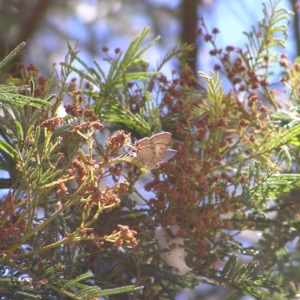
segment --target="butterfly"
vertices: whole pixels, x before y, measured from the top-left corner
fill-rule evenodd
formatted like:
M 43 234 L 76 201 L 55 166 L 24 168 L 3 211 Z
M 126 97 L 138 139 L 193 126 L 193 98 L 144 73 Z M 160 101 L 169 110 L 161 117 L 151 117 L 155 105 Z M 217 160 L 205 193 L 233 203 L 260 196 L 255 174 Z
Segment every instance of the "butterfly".
M 134 146 L 135 150 L 136 156 L 149 170 L 151 170 L 174 157 L 178 151 L 171 149 L 167 149 L 171 141 L 172 134 L 168 132 L 162 132 L 157 134 L 156 134 L 149 138 L 147 137 L 135 142 Z

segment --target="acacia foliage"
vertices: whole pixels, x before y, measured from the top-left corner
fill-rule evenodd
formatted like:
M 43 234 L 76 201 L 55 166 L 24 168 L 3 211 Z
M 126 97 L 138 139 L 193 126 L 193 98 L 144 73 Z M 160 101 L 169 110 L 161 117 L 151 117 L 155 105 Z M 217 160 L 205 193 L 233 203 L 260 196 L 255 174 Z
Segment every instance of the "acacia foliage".
M 278 2 L 270 1 L 264 5 L 264 18 L 248 35 L 247 53 L 230 45 L 222 52 L 216 45 L 216 29 L 210 34 L 204 22 L 197 32 L 213 45 L 212 55 L 219 59 L 215 72 L 198 74 L 206 84 L 205 92 L 198 92 L 199 80 L 185 64 L 182 54 L 193 49 L 187 45 L 172 48 L 161 61 L 154 72 L 147 72 L 147 63 L 142 56 L 155 42 L 142 46 L 149 29 L 145 28 L 123 54 L 118 48 L 113 55 L 104 49 L 111 69 L 106 74 L 99 63 L 89 67 L 81 58 L 76 46 L 69 45 L 69 52 L 59 71 L 55 68 L 49 80 L 40 75 L 34 63 L 27 67 L 20 66 L 21 77 L 5 76 L 8 83 L 0 87 L 3 114 L 0 118 L 0 168 L 9 173 L 9 179 L 1 179 L 1 187 L 9 188 L 1 203 L 0 258 L 2 275 L 0 281 L 2 296 L 7 299 L 92 299 L 107 295 L 111 299 L 146 299 L 171 298 L 184 287 L 194 287 L 206 283 L 231 287 L 225 291 L 236 299 L 247 293 L 257 299 L 265 298 L 282 299 L 296 293 L 296 283 L 289 287 L 286 281 L 296 268 L 291 266 L 295 256 L 284 248 L 287 241 L 294 241 L 299 234 L 298 207 L 298 167 L 296 159 L 298 155 L 300 126 L 297 121 L 298 81 L 299 66 L 273 50 L 274 44 L 283 46 L 287 30 L 280 22 L 288 20 L 289 12 L 276 9 Z M 123 151 L 133 138 L 141 138 L 161 131 L 168 131 L 173 133 L 172 147 L 179 151 L 173 161 L 154 170 L 143 190 L 153 192 L 150 200 L 138 186 L 146 169 L 143 163 Z M 181 277 L 158 257 L 160 250 L 154 240 L 154 231 L 160 226 L 168 229 L 175 224 L 180 226 L 176 236 L 183 239 L 186 256 L 184 260 L 191 271 Z M 284 77 L 279 81 L 287 86 L 288 93 L 282 95 L 270 85 L 270 67 L 277 64 L 284 67 Z M 160 72 L 163 63 L 176 56 L 183 67 L 169 79 Z M 237 238 L 247 230 L 263 232 L 258 242 L 243 243 Z M 232 91 L 225 95 L 219 73 L 223 73 L 232 84 Z M 57 116 L 58 108 L 69 96 L 71 103 L 64 105 L 66 113 L 64 117 Z M 55 100 L 48 92 L 54 85 L 57 89 Z M 84 70 L 74 67 L 74 61 L 81 64 Z M 70 80 L 72 72 L 77 73 L 77 78 Z

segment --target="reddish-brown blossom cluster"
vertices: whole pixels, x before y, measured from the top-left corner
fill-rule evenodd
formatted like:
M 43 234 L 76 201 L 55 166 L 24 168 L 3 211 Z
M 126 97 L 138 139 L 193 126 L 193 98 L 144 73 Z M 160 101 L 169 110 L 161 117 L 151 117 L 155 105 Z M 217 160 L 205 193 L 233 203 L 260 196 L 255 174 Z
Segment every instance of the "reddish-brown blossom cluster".
M 117 165 L 113 165 L 109 166 L 109 171 L 112 175 L 119 176 L 120 176 L 122 171 L 122 167 L 121 164 L 115 164 Z
M 100 49 L 105 53 L 107 53 L 109 50 L 109 48 L 105 46 L 104 46 Z
M 119 194 L 120 195 L 127 193 L 129 189 L 129 185 L 127 181 L 122 181 L 124 182 L 117 183 L 114 188 L 114 192 Z
M 83 118 L 86 120 L 93 122 L 93 121 L 97 121 L 99 120 L 97 116 L 95 114 L 94 110 L 86 108 L 84 108 L 80 105 L 73 104 L 69 104 L 64 106 L 67 113 L 74 117 L 79 118 Z
M 56 187 L 57 195 L 61 196 L 65 196 L 65 195 L 69 194 L 68 191 L 68 189 L 63 182 L 59 182 Z
M 211 41 L 212 39 L 212 35 L 206 34 L 204 35 L 204 39 L 207 43 L 207 41 Z
M 89 172 L 88 171 L 85 165 L 81 160 L 79 156 L 76 158 L 75 158 L 71 165 L 71 169 L 70 167 L 69 172 L 72 175 L 76 175 L 76 180 L 79 186 L 83 183 L 85 179 Z
M 34 97 L 39 98 L 45 98 L 48 92 L 49 84 L 49 79 L 48 79 L 43 76 L 38 76 L 39 74 L 39 70 L 37 66 L 31 63 L 25 69 L 25 65 L 21 63 L 17 65 L 17 69 L 21 74 L 21 78 L 16 78 L 14 77 L 10 74 L 5 74 L 4 77 L 7 83 L 11 82 L 15 84 L 16 86 L 29 85 L 30 80 L 33 80 L 35 88 L 34 93 Z
M 99 120 L 97 116 L 96 116 L 94 111 L 93 109 L 89 109 L 85 108 L 83 111 L 83 115 L 85 119 L 90 121 L 93 122 L 94 122 Z
M 268 111 L 268 109 L 264 106 L 262 106 L 260 107 L 260 111 L 262 114 L 266 114 Z
M 248 95 L 248 106 L 251 107 L 257 103 L 259 98 L 258 97 L 257 93 L 253 92 L 250 92 Z
M 152 198 L 147 202 L 152 213 L 155 217 L 153 226 L 170 226 L 176 224 L 180 225 L 182 232 L 181 236 L 185 238 L 185 244 L 194 243 L 201 246 L 196 257 L 204 255 L 209 248 L 209 244 L 203 241 L 210 237 L 215 239 L 217 233 L 224 227 L 230 228 L 230 224 L 225 225 L 220 216 L 224 213 L 235 212 L 240 209 L 240 205 L 233 202 L 233 196 L 225 187 L 236 182 L 235 174 L 224 171 L 223 166 L 227 157 L 222 154 L 229 147 L 236 147 L 234 134 L 227 135 L 227 132 L 236 132 L 238 137 L 239 131 L 247 129 L 251 124 L 251 113 L 248 120 L 244 118 L 243 107 L 233 98 L 228 97 L 228 101 L 232 101 L 233 105 L 228 107 L 217 121 L 207 113 L 196 119 L 193 124 L 198 131 L 192 132 L 187 130 L 190 120 L 189 110 L 203 102 L 200 98 L 194 103 L 190 101 L 182 101 L 185 97 L 185 92 L 180 88 L 187 79 L 179 73 L 180 77 L 169 82 L 165 76 L 158 77 L 160 89 L 163 93 L 162 107 L 168 107 L 169 113 L 165 118 L 169 118 L 180 112 L 182 117 L 175 119 L 174 136 L 180 136 L 180 141 L 176 141 L 177 154 L 174 159 L 174 163 L 168 163 L 160 166 L 160 170 L 166 174 L 163 180 L 159 172 L 154 171 L 154 179 L 145 185 L 145 190 L 154 192 L 158 197 Z M 234 66 L 234 71 L 245 72 L 245 67 L 240 59 L 236 59 Z M 247 140 L 241 140 L 240 145 L 246 145 L 249 140 L 252 144 L 256 142 L 255 134 L 250 134 Z M 253 92 L 249 98 L 249 102 L 253 105 L 259 101 L 256 93 Z M 216 130 L 223 130 L 218 142 L 212 142 Z M 241 176 L 240 182 L 245 185 L 248 179 Z M 228 48 L 227 52 L 234 51 L 234 48 Z M 207 203 L 207 199 L 213 199 L 211 203 Z M 235 112 L 231 111 L 229 107 L 234 107 Z M 237 122 L 242 127 L 236 128 Z M 251 153 L 251 148 L 246 150 Z M 186 70 L 183 74 L 189 74 Z M 250 76 L 256 77 L 250 72 Z
M 68 89 L 72 91 L 73 90 L 75 90 L 78 86 L 77 82 L 77 78 L 72 78 L 69 84 L 68 85 Z
M 88 82 L 86 82 L 85 85 L 85 89 L 92 91 L 94 89 L 94 85 L 92 83 Z
M 104 210 L 110 210 L 116 207 L 118 207 L 121 201 L 120 196 L 128 191 L 129 187 L 129 185 L 127 181 L 123 181 L 123 182 L 118 183 L 113 187 L 112 188 L 107 185 L 104 190 L 103 190 L 97 186 L 93 186 L 92 184 L 88 183 L 86 186 L 85 194 L 90 196 L 89 200 L 82 209 L 86 211 L 94 205 L 98 206 L 98 204 L 99 204 L 106 209 Z
M 95 115 L 94 110 L 84 108 L 80 105 L 73 104 L 69 104 L 65 106 L 66 112 L 72 116 L 80 119 L 80 118 L 84 119 L 85 122 L 75 126 L 72 132 L 74 132 L 82 130 L 86 132 L 92 128 L 96 130 L 101 130 L 105 127 L 104 126 L 99 120 L 97 116 Z
M 99 121 L 95 121 L 91 122 L 87 121 L 79 125 L 74 126 L 74 129 L 70 131 L 73 132 L 74 132 L 82 130 L 85 132 L 87 132 L 92 128 L 94 128 L 96 130 L 100 130 L 104 128 L 103 124 Z
M 97 204 L 98 206 L 98 202 L 100 203 L 106 207 L 110 207 L 111 208 L 115 207 L 119 205 L 121 201 L 118 195 L 116 195 L 115 190 L 111 188 L 108 186 L 106 186 L 104 191 L 97 187 L 92 187 L 90 188 L 90 192 L 92 192 L 91 203 L 92 204 Z
M 229 123 L 229 120 L 226 118 L 222 117 L 218 122 L 217 125 L 221 127 L 227 127 Z
M 31 73 L 33 77 L 37 77 L 37 76 L 39 72 L 39 70 L 37 66 L 32 63 L 27 66 L 27 71 Z
M 42 126 L 44 126 L 48 131 L 53 132 L 56 128 L 57 125 L 65 125 L 66 123 L 62 118 L 58 117 L 54 118 L 48 119 L 43 122 L 42 121 Z
M 241 119 L 239 123 L 241 127 L 246 127 L 250 125 L 250 122 L 249 121 L 245 119 Z
M 2 202 L 1 207 L 0 221 L 1 225 L 0 232 L 0 238 L 2 245 L 2 249 L 6 249 L 15 244 L 25 233 L 27 229 L 27 223 L 26 219 L 22 218 L 21 219 L 22 215 L 16 211 L 17 209 L 13 195 L 9 192 L 6 197 Z
M 82 117 L 83 113 L 83 110 L 82 106 L 73 104 L 67 104 L 69 105 L 65 105 L 65 109 L 68 114 L 74 117 Z
M 137 233 L 136 231 L 132 230 L 127 226 L 122 225 L 118 225 L 120 235 L 118 239 L 115 241 L 115 245 L 117 246 L 121 246 L 124 242 L 124 241 L 130 244 L 131 247 L 135 247 L 137 244 L 137 242 L 135 236 Z
M 241 50 L 237 49 L 236 51 L 235 47 L 230 45 L 225 48 L 226 51 L 217 48 L 215 41 L 213 38 L 220 31 L 217 29 L 213 29 L 211 34 L 209 33 L 207 28 L 203 19 L 201 19 L 202 23 L 202 28 L 197 30 L 197 34 L 203 36 L 204 41 L 209 42 L 212 46 L 214 48 L 209 51 L 210 55 L 215 56 L 221 63 L 215 64 L 214 69 L 217 71 L 221 70 L 223 64 L 223 69 L 225 69 L 227 78 L 231 81 L 234 86 L 235 90 L 239 92 L 247 91 L 256 90 L 260 87 L 264 88 L 270 85 L 267 79 L 267 73 L 265 78 L 256 74 L 256 70 L 250 68 L 250 64 L 245 65 L 244 63 L 247 53 L 241 53 Z M 267 69 L 268 65 L 277 58 L 266 55 L 263 58 L 264 63 L 262 63 L 257 67 L 261 69 Z M 288 63 L 286 59 L 288 57 L 284 54 L 282 54 L 281 59 L 279 63 L 282 67 L 287 67 Z M 239 56 L 236 58 L 232 58 L 232 52 L 235 56 Z
M 110 156 L 116 156 L 120 150 L 125 144 L 129 139 L 129 135 L 126 135 L 124 131 L 123 130 L 119 130 L 116 134 L 109 138 L 106 142 L 106 147 L 108 152 L 109 152 Z M 107 153 L 106 153 L 107 156 L 109 154 Z

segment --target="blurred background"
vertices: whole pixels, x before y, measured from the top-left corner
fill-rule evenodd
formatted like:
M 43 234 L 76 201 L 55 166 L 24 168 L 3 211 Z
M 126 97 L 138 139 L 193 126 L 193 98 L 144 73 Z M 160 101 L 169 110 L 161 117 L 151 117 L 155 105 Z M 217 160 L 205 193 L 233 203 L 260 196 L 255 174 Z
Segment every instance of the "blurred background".
M 51 73 L 53 63 L 60 63 L 67 52 L 67 36 L 74 45 L 78 39 L 82 59 L 92 66 L 94 60 L 101 62 L 105 56 L 101 49 L 106 46 L 112 54 L 116 47 L 123 50 L 127 48 L 131 40 L 141 33 L 143 27 L 147 26 L 151 29 L 151 33 L 148 37 L 149 41 L 157 36 L 161 36 L 160 41 L 146 53 L 145 57 L 150 63 L 150 71 L 155 68 L 157 63 L 171 47 L 184 43 L 193 43 L 197 46 L 191 55 L 189 62 L 193 70 L 206 72 L 214 66 L 214 58 L 209 55 L 210 45 L 205 43 L 200 37 L 195 34 L 195 30 L 199 25 L 199 17 L 203 17 L 209 29 L 217 28 L 220 32 L 216 40 L 217 46 L 222 49 L 228 45 L 243 48 L 247 38 L 242 32 L 249 32 L 252 25 L 262 18 L 262 0 L 152 0 L 64 0 L 0 0 L 0 56 L 1 60 L 13 49 L 24 40 L 27 44 L 25 48 L 15 61 L 15 66 L 11 65 L 5 72 L 13 73 L 17 63 L 22 62 L 26 65 L 33 63 L 37 65 L 41 71 L 40 75 L 46 76 Z M 296 0 L 279 0 L 278 6 L 295 12 L 295 16 L 290 25 L 288 42 L 286 51 L 291 59 L 299 54 L 299 27 L 296 9 L 297 5 Z M 163 71 L 168 76 L 172 70 L 179 67 L 175 60 L 167 65 Z M 105 68 L 105 62 L 100 66 Z

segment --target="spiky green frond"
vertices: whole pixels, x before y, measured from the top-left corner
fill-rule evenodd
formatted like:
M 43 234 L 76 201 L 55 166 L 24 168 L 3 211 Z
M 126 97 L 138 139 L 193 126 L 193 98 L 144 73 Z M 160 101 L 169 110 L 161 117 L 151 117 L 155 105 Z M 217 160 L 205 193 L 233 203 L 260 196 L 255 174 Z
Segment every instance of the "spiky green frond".
M 120 53 L 116 59 L 110 61 L 110 69 L 106 74 L 99 63 L 95 62 L 96 69 L 90 67 L 83 61 L 79 58 L 77 53 L 69 46 L 69 50 L 77 61 L 86 69 L 86 73 L 66 63 L 60 63 L 63 67 L 76 73 L 99 89 L 99 92 L 86 92 L 87 96 L 94 101 L 95 112 L 99 115 L 101 119 L 105 119 L 110 123 L 120 123 L 125 128 L 138 132 L 143 136 L 149 135 L 153 132 L 161 131 L 159 111 L 153 104 L 150 93 L 144 87 L 141 82 L 149 81 L 149 78 L 161 73 L 159 72 L 145 72 L 135 71 L 135 69 L 146 61 L 141 57 L 151 46 L 157 42 L 158 38 L 155 39 L 146 46 L 141 48 L 144 41 L 150 29 L 146 27 L 142 32 L 139 37 L 133 40 L 124 54 Z M 133 97 L 129 92 L 127 86 L 128 82 L 136 82 L 140 87 L 141 94 L 138 96 L 145 100 L 139 103 L 140 111 L 136 114 L 132 113 L 130 109 L 129 98 Z
M 268 57 L 271 62 L 276 56 L 272 49 L 274 46 L 284 48 L 286 42 L 289 20 L 290 22 L 290 17 L 293 13 L 283 8 L 279 9 L 277 7 L 281 1 L 277 0 L 270 0 L 263 4 L 263 14 L 264 16 L 262 20 L 258 22 L 257 26 L 252 26 L 252 31 L 249 33 L 245 33 L 248 39 L 248 43 L 246 45 L 246 53 L 240 50 L 240 54 L 244 62 L 248 68 L 256 70 L 266 64 L 267 62 L 265 58 Z
M 281 146 L 286 144 L 296 137 L 300 134 L 300 124 L 297 125 L 287 130 L 281 134 L 274 138 L 269 138 L 269 135 L 266 134 L 266 136 L 263 140 L 258 147 L 255 148 L 255 152 L 254 155 L 259 152 L 262 153 L 266 153 L 271 151 Z
M 14 105 L 18 106 L 22 108 L 29 105 L 32 106 L 39 108 L 45 107 L 49 107 L 51 105 L 50 101 L 54 98 L 54 95 L 50 96 L 47 100 L 41 100 L 33 97 L 27 96 L 20 94 L 20 92 L 25 93 L 23 92 L 27 93 L 29 89 L 29 86 L 23 86 L 19 87 L 15 86 L 12 82 L 8 85 L 0 85 L 0 103 Z
M 65 63 L 61 63 L 61 65 L 72 70 L 91 83 L 100 90 L 97 99 L 95 107 L 96 113 L 100 113 L 103 106 L 103 101 L 123 101 L 120 92 L 121 87 L 126 91 L 126 86 L 129 81 L 148 81 L 150 77 L 160 74 L 159 72 L 143 72 L 131 71 L 146 61 L 141 56 L 154 44 L 158 41 L 159 37 L 156 38 L 147 45 L 141 49 L 141 47 L 149 31 L 149 28 L 145 27 L 140 35 L 133 40 L 124 54 L 120 53 L 116 60 L 111 60 L 110 68 L 107 74 L 104 71 L 99 64 L 95 61 L 96 70 L 90 67 L 78 57 L 77 53 L 74 53 L 77 61 L 85 68 L 86 72 L 83 72 L 76 68 Z M 70 44 L 69 46 L 70 51 L 72 51 Z
M 167 62 L 173 58 L 188 52 L 192 52 L 195 47 L 194 45 L 189 45 L 185 43 L 185 44 L 177 46 L 175 46 L 168 51 L 157 64 L 157 71 L 161 70 L 161 69 L 165 64 Z
M 203 72 L 199 72 L 200 77 L 204 78 L 207 83 L 207 98 L 208 102 L 204 102 L 200 104 L 195 108 L 192 109 L 191 114 L 194 117 L 199 117 L 205 114 L 209 114 L 209 115 L 212 120 L 219 120 L 222 114 L 222 111 L 225 107 L 223 102 L 224 98 L 223 90 L 221 82 L 218 74 L 213 73 L 215 72 L 210 71 L 212 76 L 210 77 Z
M 33 97 L 34 91 L 34 85 L 32 80 L 30 81 L 30 85 L 21 85 L 20 79 L 15 79 L 10 76 L 10 84 L 0 85 L 0 103 L 18 106 L 22 108 L 26 106 L 33 106 L 38 108 L 47 107 L 51 105 L 50 101 L 56 96 L 53 95 L 49 96 L 47 100 L 41 100 Z M 0 69 L 4 67 L 7 62 L 20 52 L 23 47 L 27 44 L 24 42 L 19 45 L 4 58 L 0 63 Z M 18 86 L 14 84 L 14 81 L 18 82 Z
M 0 69 L 11 59 L 16 55 L 25 47 L 26 43 L 24 42 L 23 42 L 20 44 L 4 58 L 0 63 Z

